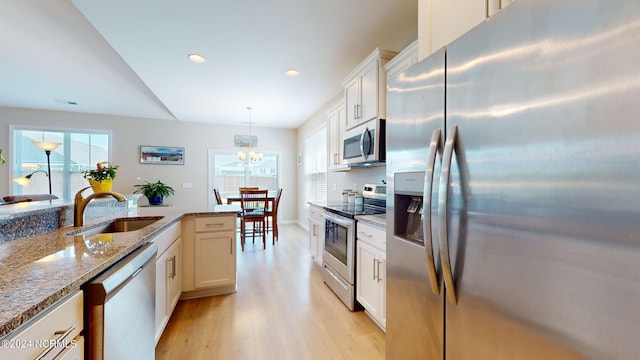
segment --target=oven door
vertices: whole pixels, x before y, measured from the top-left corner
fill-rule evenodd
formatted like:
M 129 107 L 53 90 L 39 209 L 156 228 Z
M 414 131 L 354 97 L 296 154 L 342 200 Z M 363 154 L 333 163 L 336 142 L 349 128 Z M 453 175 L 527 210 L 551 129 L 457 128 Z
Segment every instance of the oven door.
M 329 212 L 325 212 L 325 230 L 323 260 L 324 265 L 331 268 L 352 285 L 354 283 L 355 278 L 354 274 L 355 244 L 355 221 Z

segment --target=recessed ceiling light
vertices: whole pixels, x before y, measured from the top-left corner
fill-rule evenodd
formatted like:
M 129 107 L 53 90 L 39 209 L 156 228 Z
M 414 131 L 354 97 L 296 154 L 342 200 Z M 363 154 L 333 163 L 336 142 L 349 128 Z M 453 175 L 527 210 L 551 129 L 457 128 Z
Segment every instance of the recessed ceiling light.
M 290 77 L 294 77 L 299 75 L 299 72 L 297 70 L 293 69 L 289 69 L 285 71 L 285 74 Z
M 188 57 L 191 61 L 197 63 L 201 63 L 205 62 L 205 58 L 199 54 L 193 53 L 194 54 L 189 54 Z

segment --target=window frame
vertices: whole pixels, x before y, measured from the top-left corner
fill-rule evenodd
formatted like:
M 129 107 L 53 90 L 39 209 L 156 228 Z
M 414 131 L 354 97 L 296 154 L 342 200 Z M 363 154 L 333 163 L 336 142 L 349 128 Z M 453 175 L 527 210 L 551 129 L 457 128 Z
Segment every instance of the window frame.
M 229 155 L 235 157 L 237 157 L 238 150 L 228 149 L 210 149 L 208 151 L 208 162 L 207 181 L 209 190 L 207 196 L 208 204 L 216 204 L 216 200 L 213 191 L 214 187 L 219 189 L 220 185 L 215 183 L 215 174 L 216 168 L 215 159 L 216 155 Z M 275 156 L 277 164 L 276 185 L 276 189 L 269 190 L 275 192 L 280 188 L 282 183 L 282 154 L 278 151 L 261 151 L 265 156 Z M 243 176 L 244 186 L 251 186 L 254 184 L 249 184 L 250 175 L 246 169 Z M 221 193 L 221 197 L 225 197 L 225 193 Z
M 51 132 L 64 133 L 63 138 L 70 137 L 71 134 L 87 134 L 106 135 L 108 139 L 107 144 L 108 144 L 107 155 L 107 161 L 111 162 L 113 147 L 113 131 L 106 129 L 94 129 L 86 128 L 64 127 L 51 126 L 31 125 L 9 124 L 9 149 L 11 150 L 10 159 L 6 159 L 9 164 L 8 176 L 9 176 L 8 182 L 10 186 L 11 193 L 16 194 L 21 194 L 22 187 L 11 180 L 14 178 L 22 176 L 21 167 L 18 166 L 16 155 L 15 146 L 18 146 L 15 142 L 16 131 L 30 131 Z M 67 186 L 63 187 L 63 193 L 61 198 L 67 200 L 72 199 L 75 193 L 74 189 L 71 188 L 71 181 L 70 176 L 71 172 L 67 169 L 65 182 Z M 67 156 L 71 156 L 65 153 L 65 164 L 68 159 Z M 64 142 L 61 146 L 65 146 Z
M 328 167 L 329 162 L 328 157 L 329 145 L 328 147 L 329 133 L 328 126 L 324 125 L 317 128 L 305 136 L 303 144 L 304 149 L 303 162 L 304 196 L 304 204 L 309 207 L 309 202 L 322 202 L 327 200 L 328 196 L 328 178 L 329 174 Z M 315 199 L 308 198 L 310 185 L 307 180 L 312 176 L 320 176 L 322 173 L 324 176 L 324 194 L 320 191 L 318 195 L 323 195 L 323 197 L 317 195 Z M 308 141 L 313 138 L 316 145 L 315 151 L 311 151 L 310 155 L 308 149 Z M 322 143 L 324 147 L 324 154 L 317 153 L 318 145 Z M 323 139 L 318 139 L 321 135 L 324 131 L 324 141 L 320 141 Z M 312 168 L 316 171 L 306 172 L 308 168 Z M 309 163 L 311 159 L 315 159 L 312 164 Z

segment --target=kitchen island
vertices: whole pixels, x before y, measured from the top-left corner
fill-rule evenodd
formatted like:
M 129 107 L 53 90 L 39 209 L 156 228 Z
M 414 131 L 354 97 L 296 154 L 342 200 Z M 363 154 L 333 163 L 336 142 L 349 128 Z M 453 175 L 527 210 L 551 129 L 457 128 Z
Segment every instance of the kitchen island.
M 0 337 L 4 337 L 38 314 L 69 294 L 78 290 L 85 283 L 126 256 L 141 245 L 151 240 L 165 229 L 188 215 L 202 215 L 211 216 L 235 214 L 239 211 L 238 206 L 220 205 L 205 209 L 185 209 L 170 207 L 153 207 L 129 209 L 127 217 L 142 217 L 163 216 L 159 220 L 139 230 L 119 233 L 88 235 L 69 235 L 81 229 L 70 226 L 62 227 L 55 230 L 6 242 L 0 245 L 0 269 L 3 275 L 0 281 Z M 88 229 L 99 224 L 102 220 L 85 225 L 82 229 Z

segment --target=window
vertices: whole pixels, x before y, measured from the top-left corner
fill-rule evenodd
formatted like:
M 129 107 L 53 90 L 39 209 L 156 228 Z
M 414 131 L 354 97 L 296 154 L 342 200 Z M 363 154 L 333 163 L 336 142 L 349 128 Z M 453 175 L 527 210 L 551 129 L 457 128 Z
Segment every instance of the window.
M 210 151 L 210 156 L 213 160 L 213 186 L 219 189 L 222 199 L 231 194 L 238 194 L 240 187 L 256 186 L 262 189 L 267 189 L 275 193 L 279 187 L 279 155 L 276 153 L 264 153 L 261 161 L 256 164 L 245 164 L 238 159 L 237 152 L 229 151 Z M 210 196 L 210 201 L 216 201 L 212 198 L 212 190 Z
M 12 182 L 12 194 L 45 194 L 49 192 L 49 188 L 47 174 L 47 157 L 44 151 L 32 143 L 35 141 L 47 141 L 62 143 L 50 153 L 52 193 L 60 198 L 71 199 L 75 193 L 84 187 L 88 186 L 87 180 L 83 178 L 82 171 L 95 167 L 98 162 L 109 160 L 111 136 L 109 132 L 83 132 L 47 130 L 13 127 L 13 149 L 12 156 L 14 165 L 12 178 L 22 177 L 40 171 L 32 176 L 28 186 L 24 187 Z
M 310 202 L 326 201 L 327 193 L 326 185 L 327 181 L 327 132 L 326 127 L 319 130 L 305 139 L 304 152 L 305 193 L 305 203 Z

